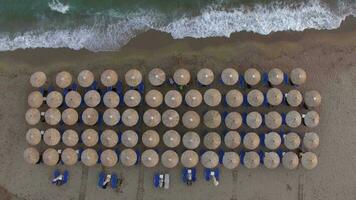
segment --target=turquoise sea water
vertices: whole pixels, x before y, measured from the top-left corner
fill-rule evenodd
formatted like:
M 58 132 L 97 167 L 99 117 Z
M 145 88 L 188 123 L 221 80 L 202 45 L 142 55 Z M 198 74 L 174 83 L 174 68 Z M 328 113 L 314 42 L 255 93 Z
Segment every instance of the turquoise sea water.
M 356 16 L 356 0 L 331 0 L 327 1 L 317 0 L 308 1 L 284 0 L 159 0 L 37 0 L 29 1 L 25 0 L 0 0 L 0 52 L 22 48 L 35 48 L 39 47 L 54 48 L 66 47 L 74 49 L 80 49 L 84 48 L 93 51 L 105 51 L 118 49 L 137 35 L 150 29 L 162 31 L 171 34 L 173 38 L 181 38 L 188 37 L 201 38 L 219 36 L 229 37 L 232 32 L 248 31 L 263 34 L 268 34 L 272 32 L 290 30 L 301 31 L 308 28 L 321 29 L 336 29 L 346 17 L 351 15 Z

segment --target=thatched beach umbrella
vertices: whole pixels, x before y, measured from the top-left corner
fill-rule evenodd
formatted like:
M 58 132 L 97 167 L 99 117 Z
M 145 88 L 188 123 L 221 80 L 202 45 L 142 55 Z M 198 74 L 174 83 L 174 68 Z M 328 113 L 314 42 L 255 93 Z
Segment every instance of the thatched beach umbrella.
M 224 138 L 224 142 L 225 144 L 228 148 L 233 149 L 237 148 L 240 144 L 241 142 L 241 138 L 240 134 L 236 131 L 230 131 L 228 132 L 227 132 Z
M 161 156 L 161 162 L 164 167 L 169 168 L 174 168 L 179 162 L 179 157 L 177 153 L 175 151 L 171 150 L 168 150 L 164 152 Z
M 146 104 L 150 106 L 151 107 L 155 108 L 161 105 L 163 101 L 163 96 L 161 92 L 157 90 L 151 90 L 147 92 L 145 96 L 145 100 Z
M 119 105 L 120 101 L 120 97 L 119 96 L 116 92 L 112 91 L 109 91 L 105 93 L 103 97 L 103 102 L 106 107 L 111 108 L 115 108 Z
M 128 90 L 124 95 L 124 101 L 125 105 L 127 105 L 129 107 L 135 107 L 139 105 L 141 101 L 141 97 L 140 93 L 136 90 Z
M 251 151 L 250 152 L 246 152 L 244 157 L 243 159 L 243 163 L 245 167 L 249 169 L 253 169 L 258 167 L 260 163 L 260 157 L 257 152 Z
M 231 86 L 236 84 L 237 83 L 239 79 L 239 75 L 237 71 L 235 69 L 231 68 L 227 68 L 223 70 L 221 74 L 221 79 L 224 84 L 227 85 Z
M 165 126 L 171 128 L 177 126 L 179 122 L 180 118 L 179 113 L 176 111 L 172 109 L 167 109 L 169 110 L 164 111 L 162 115 L 162 121 Z
M 99 159 L 98 153 L 93 149 L 91 148 L 87 148 L 89 149 L 85 149 L 82 153 L 81 156 L 81 160 L 84 165 L 89 166 L 94 166 L 98 161 L 98 157 Z
M 299 112 L 298 112 L 294 110 L 290 111 L 289 111 L 286 116 L 286 123 L 289 127 L 294 128 L 298 128 L 296 127 L 300 126 L 301 122 L 302 122 L 302 118 Z
M 242 124 L 242 117 L 240 113 L 236 112 L 230 112 L 230 114 L 229 112 L 225 118 L 225 124 L 228 129 L 238 129 Z
M 254 68 L 250 68 L 246 70 L 244 74 L 244 78 L 246 83 L 251 86 L 257 85 L 260 81 L 261 79 L 261 75 L 259 71 L 256 69 Z
M 259 146 L 260 142 L 260 139 L 257 133 L 253 132 L 248 132 L 243 138 L 243 143 L 245 148 L 250 150 L 254 150 L 255 149 Z
M 78 159 L 78 154 L 74 149 L 70 148 L 67 148 L 63 150 L 61 154 L 61 159 L 64 164 L 68 166 L 71 166 L 77 163 Z
M 158 135 L 157 131 L 153 130 L 148 130 L 144 132 L 142 136 L 142 143 L 147 147 L 152 148 L 156 147 L 159 143 L 160 139 L 159 134 Z
M 65 88 L 69 87 L 72 83 L 72 76 L 69 72 L 65 71 L 63 71 L 59 73 L 56 76 L 56 82 L 57 86 L 61 88 Z
M 257 89 L 254 89 L 250 91 L 247 96 L 247 100 L 250 105 L 254 107 L 256 107 L 261 106 L 264 100 L 264 96 L 262 92 L 261 91 Z
M 149 149 L 147 150 L 146 150 L 142 153 L 141 160 L 142 164 L 146 167 L 150 167 L 149 168 L 153 167 L 157 165 L 159 161 L 159 157 L 158 153 L 155 150 Z
M 233 151 L 229 152 L 226 152 L 224 153 L 222 162 L 225 168 L 226 167 L 228 169 L 234 169 L 239 165 L 240 161 L 240 159 L 239 155 L 235 152 L 231 152 Z
M 316 128 L 314 127 L 318 126 L 319 122 L 320 122 L 320 118 L 319 114 L 315 111 L 308 111 L 307 113 L 302 115 L 303 119 L 304 119 L 304 123 L 307 127 L 312 128 Z
M 158 125 L 161 121 L 161 115 L 157 110 L 153 109 L 149 109 L 145 111 L 143 115 L 143 120 L 146 126 L 150 127 L 154 127 Z
M 304 168 L 309 170 L 313 169 L 317 166 L 318 162 L 318 158 L 316 154 L 312 152 L 306 152 L 301 154 L 301 163 Z
M 43 105 L 44 98 L 41 92 L 37 91 L 32 91 L 28 96 L 28 105 L 32 108 L 37 108 L 41 107 L 42 103 Z
M 87 70 L 83 70 L 78 74 L 77 78 L 78 84 L 82 87 L 86 88 L 92 85 L 94 81 L 94 75 L 91 71 Z
M 267 148 L 271 150 L 274 150 L 280 147 L 282 140 L 280 136 L 277 132 L 270 132 L 266 134 L 265 133 L 264 143 Z
M 74 130 L 70 129 L 66 129 L 62 135 L 62 139 L 63 143 L 67 146 L 72 147 L 76 145 L 78 143 L 79 139 L 78 133 Z
M 59 155 L 58 151 L 52 148 L 49 148 L 45 150 L 42 155 L 42 159 L 45 165 L 46 164 L 48 166 L 54 166 L 58 163 L 59 159 Z
M 181 163 L 184 167 L 188 168 L 192 168 L 196 166 L 197 165 L 199 161 L 199 157 L 198 155 L 195 151 L 189 150 L 184 151 L 181 155 Z
M 312 150 L 316 149 L 319 145 L 319 137 L 317 133 L 313 132 L 308 132 L 304 134 L 303 141 L 303 145 L 306 149 L 311 150 Z
M 305 92 L 304 97 L 304 101 L 306 106 L 310 108 L 319 106 L 321 103 L 321 96 L 319 92 L 315 90 L 313 90 Z
M 299 90 L 294 89 L 292 90 L 291 90 L 287 93 L 285 94 L 286 100 L 289 105 L 293 107 L 297 107 L 298 106 L 302 103 L 303 99 L 303 97 Z
M 180 144 L 181 138 L 180 134 L 177 131 L 173 130 L 169 130 L 165 132 L 163 136 L 163 141 L 166 146 L 170 148 L 174 148 L 178 146 Z
M 200 137 L 197 133 L 192 131 L 187 131 L 189 132 L 186 132 L 183 136 L 182 140 L 183 144 L 184 147 L 188 149 L 196 149 L 200 144 Z
M 138 136 L 136 132 L 132 130 L 127 130 L 123 132 L 121 136 L 121 143 L 125 146 L 131 148 L 135 146 L 138 142 Z
M 183 86 L 188 84 L 190 81 L 191 75 L 190 77 L 190 72 L 186 69 L 180 68 L 182 69 L 179 69 L 174 72 L 173 79 L 176 84 L 181 85 Z
M 256 129 L 261 126 L 262 122 L 262 118 L 261 114 L 255 111 L 248 113 L 246 118 L 246 122 L 249 127 L 253 129 Z
M 239 90 L 233 89 L 231 90 L 226 94 L 225 99 L 228 106 L 235 108 L 240 106 L 243 102 L 243 97 L 242 93 Z
M 293 132 L 291 132 L 285 135 L 284 136 L 284 144 L 288 149 L 293 150 L 294 150 L 300 147 L 301 141 L 300 137 L 297 133 Z
M 278 167 L 280 163 L 280 159 L 279 155 L 275 152 L 265 152 L 264 154 L 263 163 L 266 168 L 270 169 L 274 169 Z
M 101 153 L 100 158 L 101 164 L 106 167 L 114 167 L 116 164 L 118 160 L 118 156 L 117 156 L 116 152 L 110 149 L 106 149 L 108 150 L 105 150 Z
M 299 164 L 299 159 L 296 153 L 289 151 L 291 152 L 287 152 L 283 154 L 282 161 L 283 166 L 287 169 L 295 169 Z
M 93 108 L 87 108 L 83 111 L 82 115 L 82 119 L 84 123 L 85 124 L 91 126 L 95 125 L 97 123 L 99 115 L 97 111 Z
M 203 120 L 205 125 L 209 128 L 218 128 L 216 127 L 220 126 L 222 120 L 221 117 L 220 113 L 216 110 L 210 110 L 204 114 Z
M 120 160 L 121 164 L 122 164 L 127 167 L 129 167 L 135 165 L 137 161 L 137 153 L 132 149 L 125 149 L 121 151 L 120 156 Z
M 301 68 L 296 68 L 292 70 L 290 74 L 290 79 L 292 83 L 292 84 L 296 85 L 300 85 L 306 82 L 307 76 L 305 70 L 304 70 Z
M 58 124 L 60 122 L 61 118 L 61 113 L 58 109 L 54 108 L 52 108 L 48 109 L 45 113 L 45 119 L 46 123 L 53 126 Z
M 106 125 L 110 126 L 114 126 L 119 123 L 120 119 L 120 114 L 118 110 L 114 108 L 108 108 L 110 109 L 106 109 L 103 114 L 103 120 Z
M 86 129 L 86 131 L 85 129 L 81 135 L 81 139 L 84 144 L 88 147 L 92 147 L 96 145 L 98 143 L 99 139 L 98 132 L 96 130 L 92 129 Z
M 103 145 L 104 146 L 108 148 L 112 148 L 112 147 L 116 146 L 119 140 L 117 133 L 113 130 L 109 129 L 107 129 L 103 131 L 100 137 L 100 140 Z
M 270 105 L 275 106 L 277 106 L 281 104 L 283 100 L 283 94 L 280 89 L 276 88 L 272 88 L 268 90 L 266 95 L 267 101 Z
M 32 86 L 33 87 L 38 88 L 43 86 L 47 80 L 46 74 L 45 73 L 41 71 L 36 71 L 38 72 L 33 73 L 30 78 L 30 83 Z
M 176 108 L 181 105 L 182 101 L 182 96 L 180 92 L 176 90 L 172 90 L 168 91 L 165 95 L 164 100 L 166 105 L 171 108 Z
M 48 129 L 44 132 L 43 139 L 45 144 L 49 146 L 54 146 L 58 144 L 60 142 L 61 136 L 60 132 L 56 129 L 54 128 L 50 128 Z
M 282 117 L 279 113 L 275 111 L 272 111 L 268 113 L 265 116 L 265 125 L 270 129 L 275 129 L 279 128 L 282 124 Z
M 188 106 L 192 107 L 196 107 L 200 105 L 201 104 L 203 99 L 202 95 L 199 91 L 195 89 L 192 89 L 188 91 L 185 95 L 185 102 L 186 102 Z
M 48 107 L 53 108 L 57 108 L 62 105 L 63 101 L 63 97 L 61 93 L 57 91 L 53 91 L 49 93 L 46 97 L 46 105 L 47 103 Z
M 39 129 L 35 128 L 30 128 L 26 133 L 26 140 L 28 144 L 33 145 L 37 145 L 41 142 L 42 136 L 41 131 Z
M 197 74 L 197 78 L 198 82 L 202 85 L 208 85 L 212 84 L 212 83 L 214 80 L 214 73 L 211 69 L 207 68 L 203 68 L 199 70 Z
M 138 123 L 139 117 L 139 115 L 137 111 L 131 108 L 129 108 L 125 110 L 122 114 L 121 119 L 124 125 L 130 127 L 134 126 Z
M 213 107 L 219 105 L 221 101 L 222 97 L 222 96 L 219 90 L 215 89 L 211 88 L 213 89 L 210 89 L 206 90 L 203 97 L 204 99 L 205 104 L 209 105 L 207 106 L 211 106 Z
M 80 92 L 74 91 L 70 91 L 66 94 L 65 98 L 65 102 L 68 107 L 73 108 L 78 108 L 80 105 L 82 101 L 82 98 L 80 94 L 78 93 Z
M 97 107 L 95 106 L 99 105 L 100 101 L 101 101 L 101 97 L 98 91 L 94 90 L 89 90 L 91 91 L 86 92 L 84 96 L 84 102 L 85 102 L 87 106 L 92 107 Z
M 206 153 L 205 151 L 201 157 L 201 164 L 206 168 L 212 169 L 213 168 L 217 167 L 219 163 L 219 158 L 217 154 L 215 152 L 211 151 L 206 151 Z
M 197 127 L 200 123 L 200 118 L 199 114 L 194 111 L 188 111 L 184 113 L 182 117 L 182 122 L 185 127 L 189 129 L 193 129 Z
M 105 70 L 101 75 L 101 82 L 104 86 L 109 87 L 114 86 L 118 81 L 118 76 L 116 72 L 112 70 L 108 69 L 109 70 Z
M 220 135 L 216 132 L 211 132 L 207 133 L 204 137 L 203 142 L 206 148 L 209 149 L 213 150 L 218 148 L 221 144 L 221 139 Z
M 39 110 L 35 108 L 31 108 L 27 110 L 25 116 L 26 122 L 30 125 L 35 125 L 39 122 L 41 118 L 41 114 Z
M 69 125 L 73 125 L 77 123 L 78 122 L 78 118 L 79 118 L 78 114 L 76 110 L 72 108 L 69 108 L 65 109 L 62 113 L 62 119 L 65 124 Z
M 130 69 L 130 70 L 126 72 L 125 76 L 125 80 L 128 86 L 135 87 L 139 85 L 142 81 L 142 75 L 140 71 L 136 69 Z
M 276 86 L 276 85 L 280 85 L 283 81 L 284 79 L 284 75 L 283 71 L 278 68 L 274 68 L 270 70 L 268 74 L 268 80 L 270 84 Z
M 29 147 L 25 149 L 24 152 L 23 156 L 25 161 L 29 164 L 33 164 L 33 165 L 38 163 L 40 159 L 40 155 L 39 151 L 35 148 L 33 147 Z
M 151 85 L 155 86 L 159 86 L 163 84 L 164 83 L 166 79 L 166 75 L 164 71 L 161 69 L 159 68 L 155 68 L 151 70 L 148 75 L 149 83 L 150 81 Z

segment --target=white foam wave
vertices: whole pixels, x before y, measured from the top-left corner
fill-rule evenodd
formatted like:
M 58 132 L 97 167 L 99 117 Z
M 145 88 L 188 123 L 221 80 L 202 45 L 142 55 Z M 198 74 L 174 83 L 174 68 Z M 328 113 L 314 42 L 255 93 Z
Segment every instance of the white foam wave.
M 66 14 L 69 10 L 70 6 L 69 5 L 65 5 L 58 0 L 52 0 L 52 1 L 48 3 L 48 7 L 49 6 L 51 10 L 62 13 L 62 14 Z

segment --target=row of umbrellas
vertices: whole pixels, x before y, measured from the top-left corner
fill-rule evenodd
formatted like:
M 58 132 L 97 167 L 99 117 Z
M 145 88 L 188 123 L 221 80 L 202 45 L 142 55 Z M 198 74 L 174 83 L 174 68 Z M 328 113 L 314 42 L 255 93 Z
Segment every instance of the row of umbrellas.
M 42 162 L 49 166 L 54 166 L 60 162 L 60 160 L 66 165 L 73 165 L 77 163 L 79 159 L 84 165 L 89 166 L 95 165 L 99 162 L 106 167 L 114 167 L 119 162 L 125 166 L 132 166 L 136 164 L 139 158 L 137 152 L 132 149 L 125 149 L 119 153 L 109 149 L 103 151 L 99 154 L 95 150 L 90 148 L 86 149 L 82 152 L 77 151 L 71 148 L 67 148 L 61 151 L 50 148 L 42 152 Z M 262 163 L 266 168 L 273 169 L 279 166 L 281 161 L 284 167 L 288 169 L 293 169 L 297 168 L 300 162 L 303 167 L 307 169 L 312 169 L 316 167 L 318 163 L 318 158 L 315 153 L 309 152 L 301 153 L 300 158 L 293 151 L 285 152 L 281 155 L 275 152 L 263 152 L 259 154 L 254 151 L 247 152 L 240 155 L 232 151 L 223 153 L 222 164 L 229 169 L 235 169 L 240 163 L 240 159 L 245 167 L 249 169 L 257 168 Z M 180 160 L 183 167 L 192 168 L 198 164 L 199 160 L 199 156 L 194 150 L 187 150 L 183 152 L 179 158 L 178 154 L 172 150 L 168 150 L 161 154 L 161 157 L 154 149 L 149 149 L 144 151 L 140 157 L 140 160 L 143 165 L 150 168 L 155 167 L 160 161 L 163 166 L 167 168 L 173 168 L 177 166 Z M 219 163 L 219 155 L 213 151 L 205 151 L 200 157 L 200 162 L 204 167 L 209 169 L 218 167 Z M 27 163 L 36 164 L 40 162 L 40 154 L 38 150 L 32 146 L 24 150 L 24 158 Z

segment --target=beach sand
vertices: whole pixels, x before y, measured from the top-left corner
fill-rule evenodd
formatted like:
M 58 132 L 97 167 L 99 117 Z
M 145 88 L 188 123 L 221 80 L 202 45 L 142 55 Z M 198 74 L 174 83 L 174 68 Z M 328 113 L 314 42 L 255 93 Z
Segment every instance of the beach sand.
M 338 30 L 325 31 L 281 32 L 265 36 L 249 33 L 235 33 L 229 38 L 192 39 L 173 40 L 168 34 L 151 31 L 141 34 L 119 51 L 94 53 L 83 50 L 77 51 L 66 49 L 48 49 L 20 50 L 0 53 L 0 136 L 0 200 L 18 199 L 35 200 L 77 199 L 81 200 L 102 199 L 229 199 L 233 200 L 256 199 L 270 200 L 277 199 L 293 200 L 330 199 L 352 200 L 356 198 L 356 177 L 354 173 L 356 167 L 355 146 L 356 135 L 356 20 L 349 17 Z M 67 70 L 75 74 L 84 69 L 90 69 L 97 75 L 106 68 L 114 68 L 123 78 L 123 72 L 133 67 L 140 69 L 145 74 L 156 65 L 171 73 L 178 67 L 185 67 L 195 74 L 201 67 L 210 67 L 217 73 L 226 67 L 235 66 L 241 72 L 251 66 L 266 71 L 273 67 L 278 67 L 287 72 L 296 67 L 303 67 L 308 72 L 308 81 L 300 90 L 316 89 L 320 91 L 322 96 L 322 106 L 316 110 L 321 114 L 321 124 L 314 130 L 319 134 L 321 143 L 316 152 L 319 156 L 319 166 L 310 172 L 300 167 L 296 170 L 287 170 L 280 167 L 275 170 L 268 170 L 262 167 L 254 170 L 248 170 L 242 166 L 233 171 L 222 169 L 221 183 L 217 188 L 203 180 L 202 167 L 198 167 L 198 180 L 191 188 L 181 183 L 179 167 L 169 171 L 171 176 L 171 188 L 167 190 L 157 190 L 153 188 L 152 177 L 154 172 L 162 168 L 146 169 L 141 166 L 123 169 L 120 165 L 111 170 L 125 177 L 121 191 L 103 190 L 97 188 L 97 176 L 102 169 L 99 165 L 91 168 L 84 167 L 80 164 L 68 168 L 70 172 L 70 182 L 60 188 L 50 184 L 50 179 L 53 169 L 43 165 L 35 166 L 27 165 L 23 160 L 23 151 L 26 146 L 25 134 L 29 126 L 25 123 L 24 114 L 27 108 L 27 95 L 32 90 L 28 81 L 31 74 L 39 69 L 45 71 L 53 82 L 56 73 L 62 70 Z

